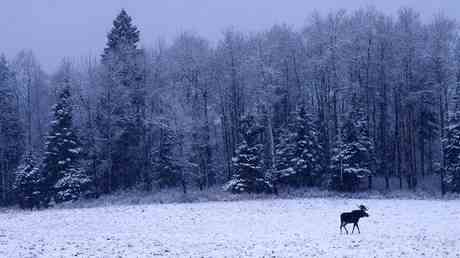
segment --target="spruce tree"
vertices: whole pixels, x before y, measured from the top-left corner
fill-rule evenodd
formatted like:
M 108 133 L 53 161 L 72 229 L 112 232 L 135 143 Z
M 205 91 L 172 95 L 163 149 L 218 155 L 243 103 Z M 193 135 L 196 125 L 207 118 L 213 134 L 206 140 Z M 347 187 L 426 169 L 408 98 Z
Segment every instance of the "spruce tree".
M 43 165 L 45 176 L 45 182 L 48 192 L 45 202 L 49 202 L 52 197 L 57 202 L 59 202 L 78 199 L 80 195 L 88 186 L 90 182 L 90 178 L 79 168 L 82 149 L 74 128 L 72 118 L 72 107 L 70 90 L 68 86 L 68 81 L 64 81 L 64 86 L 59 95 L 58 103 L 52 107 L 54 119 L 51 123 L 51 128 L 46 140 L 46 147 Z
M 449 118 L 449 124 L 446 130 L 446 135 L 444 139 L 444 154 L 445 162 L 446 178 L 445 180 L 448 187 L 452 192 L 460 193 L 460 112 L 457 112 Z
M 142 137 L 146 136 L 145 113 L 144 70 L 141 65 L 142 51 L 137 47 L 140 39 L 138 28 L 132 22 L 132 18 L 123 9 L 113 22 L 113 26 L 107 38 L 108 42 L 102 56 L 102 62 L 104 70 L 104 93 L 100 100 L 101 107 L 99 129 L 102 135 L 106 140 L 106 145 L 102 149 L 101 158 L 104 159 L 108 176 L 105 190 L 110 192 L 113 188 L 124 187 L 130 187 L 137 183 L 145 172 L 147 160 L 146 140 Z
M 33 208 L 35 205 L 38 209 L 40 207 L 40 203 L 43 199 L 43 196 L 46 192 L 46 188 L 44 188 L 45 178 L 36 161 L 36 160 L 31 153 L 25 155 L 24 160 L 15 172 L 15 179 L 13 187 L 18 202 L 21 208 Z
M 341 130 L 340 135 L 336 143 L 336 146 L 333 151 L 332 164 L 332 174 L 330 180 L 330 187 L 336 190 L 353 192 L 358 190 L 361 179 L 372 174 L 371 165 L 373 154 L 372 144 L 368 136 L 366 119 L 363 111 L 355 99 L 353 103 L 352 111 L 347 116 Z
M 154 180 L 160 188 L 170 187 L 174 187 L 178 186 L 181 182 L 181 173 L 178 159 L 175 158 L 174 148 L 178 143 L 174 133 L 168 126 L 164 126 L 161 130 L 161 137 L 159 146 L 154 150 L 152 155 L 153 159 L 152 165 L 153 169 Z
M 320 157 L 322 148 L 318 140 L 318 132 L 310 116 L 307 112 L 305 106 L 301 105 L 293 115 L 293 121 L 289 124 L 288 128 L 281 131 L 279 138 L 279 142 L 276 146 L 276 161 L 277 177 L 280 182 L 286 184 L 293 186 L 311 186 L 320 183 L 321 167 L 321 162 Z
M 279 137 L 278 142 L 275 147 L 275 170 L 276 168 L 274 179 L 278 183 L 294 186 L 299 186 L 301 179 L 297 170 L 296 164 L 297 154 L 296 134 L 289 129 L 282 129 Z
M 113 61 L 112 58 L 116 58 L 120 59 L 125 58 L 129 58 L 129 55 L 136 55 L 137 50 L 137 45 L 140 39 L 140 33 L 137 27 L 132 24 L 132 19 L 127 13 L 124 9 L 121 11 L 113 22 L 113 26 L 110 32 L 107 37 L 108 40 L 106 48 L 104 50 L 103 61 Z M 122 61 L 130 61 L 126 59 L 127 60 L 119 60 Z
M 244 193 L 242 192 L 253 193 L 269 192 L 272 190 L 272 186 L 265 173 L 263 170 L 263 160 L 262 156 L 263 146 L 260 137 L 263 129 L 257 122 L 254 116 L 248 115 L 240 121 L 240 136 L 242 140 L 237 147 L 236 153 L 232 160 L 233 162 L 234 173 L 231 180 L 225 185 L 225 189 L 234 193 Z
M 307 112 L 305 106 L 302 104 L 296 113 L 295 121 L 296 139 L 295 138 L 296 146 L 296 150 L 295 167 L 298 173 L 300 174 L 303 185 L 312 186 L 321 182 L 321 174 L 322 168 L 321 163 L 321 156 L 322 148 L 318 138 L 318 131 L 315 126 L 311 117 Z

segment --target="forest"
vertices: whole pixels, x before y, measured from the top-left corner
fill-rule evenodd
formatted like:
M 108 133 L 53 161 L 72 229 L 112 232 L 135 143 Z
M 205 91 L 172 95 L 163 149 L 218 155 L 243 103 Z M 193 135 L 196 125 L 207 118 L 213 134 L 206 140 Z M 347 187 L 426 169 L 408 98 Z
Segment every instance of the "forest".
M 261 193 L 276 194 L 283 188 L 317 188 L 340 192 L 380 191 L 434 189 L 441 194 L 460 191 L 460 36 L 457 22 L 441 13 L 427 19 L 411 8 L 402 8 L 392 16 L 370 7 L 352 11 L 338 10 L 326 14 L 312 13 L 300 30 L 285 24 L 275 25 L 263 31 L 246 33 L 228 27 L 217 42 L 211 41 L 194 32 L 183 32 L 170 42 L 160 40 L 152 46 L 140 47 L 142 34 L 133 18 L 124 9 L 116 16 L 106 40 L 104 51 L 95 56 L 64 58 L 58 70 L 51 74 L 45 72 L 32 51 L 25 49 L 9 60 L 3 55 L 0 60 L 0 205 L 42 206 L 134 189 L 150 192 L 158 189 L 175 188 L 186 193 L 192 189 L 207 190 L 214 186 L 233 193 Z

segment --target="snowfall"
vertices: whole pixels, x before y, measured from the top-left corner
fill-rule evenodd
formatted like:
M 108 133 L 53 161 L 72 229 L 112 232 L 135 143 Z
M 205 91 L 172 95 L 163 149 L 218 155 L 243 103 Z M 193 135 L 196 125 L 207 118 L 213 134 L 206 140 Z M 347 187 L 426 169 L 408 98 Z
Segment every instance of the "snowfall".
M 460 257 L 460 200 L 397 200 L 312 198 L 308 199 L 274 200 L 259 200 L 178 204 L 131 205 L 89 208 L 51 209 L 39 211 L 23 211 L 12 209 L 0 211 L 0 257 Z M 339 214 L 352 209 L 362 203 L 368 206 L 370 217 L 361 219 L 360 224 L 361 234 L 341 234 L 339 230 Z

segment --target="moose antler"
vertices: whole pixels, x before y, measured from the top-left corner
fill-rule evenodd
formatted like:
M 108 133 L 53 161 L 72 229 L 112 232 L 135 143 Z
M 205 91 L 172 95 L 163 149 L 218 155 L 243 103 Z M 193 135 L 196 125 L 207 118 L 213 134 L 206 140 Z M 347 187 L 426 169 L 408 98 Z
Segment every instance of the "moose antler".
M 360 210 L 367 211 L 368 209 L 366 206 L 361 204 L 361 205 L 358 206 Z

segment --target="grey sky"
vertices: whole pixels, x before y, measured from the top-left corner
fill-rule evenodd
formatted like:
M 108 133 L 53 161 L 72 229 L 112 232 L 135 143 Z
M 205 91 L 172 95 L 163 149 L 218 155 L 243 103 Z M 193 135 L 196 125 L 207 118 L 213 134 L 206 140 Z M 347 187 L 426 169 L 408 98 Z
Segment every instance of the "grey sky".
M 175 0 L 0 0 L 0 52 L 12 58 L 20 49 L 32 49 L 47 71 L 54 70 L 62 58 L 68 56 L 74 57 L 100 54 L 105 44 L 105 37 L 116 14 L 124 7 L 134 19 L 134 23 L 141 29 L 142 45 L 147 46 L 153 45 L 159 37 L 169 40 L 182 31 L 194 31 L 211 40 L 217 40 L 225 28 L 232 26 L 245 31 L 253 31 L 262 29 L 276 23 L 287 23 L 297 27 L 303 25 L 313 10 L 318 10 L 323 13 L 341 8 L 350 10 L 371 5 L 393 15 L 402 6 L 410 6 L 420 11 L 425 18 L 430 18 L 435 12 L 442 11 L 449 16 L 460 20 L 460 0 L 321 0 Z

